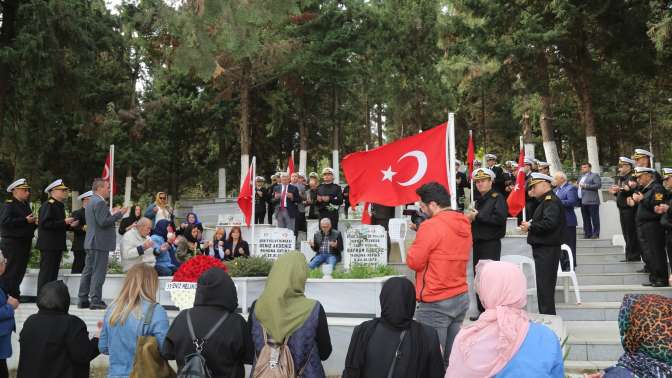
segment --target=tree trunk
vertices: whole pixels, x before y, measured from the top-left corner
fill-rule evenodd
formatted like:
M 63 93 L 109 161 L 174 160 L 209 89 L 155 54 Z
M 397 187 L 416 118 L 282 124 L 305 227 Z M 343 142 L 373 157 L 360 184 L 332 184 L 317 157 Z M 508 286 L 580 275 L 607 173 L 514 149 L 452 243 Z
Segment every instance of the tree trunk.
M 383 132 L 382 111 L 382 106 L 379 102 L 379 104 L 377 104 L 376 114 L 377 118 L 376 124 L 377 122 L 377 131 L 378 145 L 379 147 L 383 145 Z
M 523 137 L 525 152 L 525 156 L 530 158 L 534 158 L 535 154 L 535 147 L 532 141 L 532 134 L 531 125 L 530 112 L 529 108 L 524 111 L 522 122 L 523 126 Z
M 332 142 L 332 167 L 334 171 L 334 183 L 339 184 L 339 133 L 340 135 L 339 129 L 340 129 L 337 115 L 338 103 L 338 93 L 336 88 L 334 87 L 333 91 L 332 114 L 333 125 Z
M 368 83 L 366 81 L 364 88 L 364 129 L 364 143 L 366 148 L 371 148 L 371 110 L 369 106 Z
M 307 161 L 308 139 L 308 127 L 305 114 L 306 104 L 305 96 L 303 96 L 301 100 L 301 107 L 299 121 L 299 136 L 300 140 L 299 163 L 299 171 L 305 174 L 307 173 Z
M 2 5 L 2 22 L 0 25 L 0 50 L 9 47 L 13 42 L 16 36 L 16 18 L 19 4 L 19 0 L 5 0 Z M 6 98 L 10 90 L 10 66 L 6 63 L 0 64 L 0 140 L 4 134 L 5 118 Z
M 546 161 L 550 164 L 550 171 L 552 174 L 562 169 L 561 163 L 558 152 L 554 136 L 551 117 L 552 115 L 552 108 L 549 84 L 548 65 L 546 54 L 540 54 L 537 66 L 539 70 L 541 106 L 540 125 Z
M 250 129 L 249 120 L 250 116 L 249 112 L 250 102 L 250 89 L 251 85 L 250 68 L 250 62 L 246 60 L 243 64 L 240 85 L 240 122 L 239 129 L 240 137 L 241 159 L 240 183 L 242 184 L 249 168 L 250 152 Z

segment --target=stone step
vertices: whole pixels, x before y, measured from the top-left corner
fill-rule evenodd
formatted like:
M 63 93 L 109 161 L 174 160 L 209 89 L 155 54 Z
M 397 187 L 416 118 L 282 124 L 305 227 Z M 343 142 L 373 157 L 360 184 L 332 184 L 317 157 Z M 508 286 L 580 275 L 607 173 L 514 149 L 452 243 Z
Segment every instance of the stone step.
M 579 285 L 634 285 L 643 283 L 648 281 L 648 274 L 644 273 L 577 273 L 577 278 Z
M 603 247 L 611 247 L 612 245 L 612 240 L 610 239 L 583 239 L 582 236 L 577 236 L 577 248 L 584 247 L 598 247 L 596 246 Z
M 564 362 L 565 374 L 570 378 L 584 378 L 584 374 L 588 374 L 595 373 L 606 368 L 614 365 L 617 361 L 579 361 L 567 360 Z
M 580 294 L 583 302 L 620 302 L 625 294 L 656 294 L 668 297 L 672 297 L 672 287 L 664 287 L 656 288 L 639 285 L 580 285 Z M 564 303 L 564 288 L 557 285 L 555 298 L 557 303 Z M 572 304 L 576 303 L 573 287 L 569 285 L 569 303 Z
M 568 350 L 568 354 L 567 359 L 574 361 L 616 361 L 624 352 L 621 344 L 617 321 L 567 321 L 565 324 L 568 336 L 567 344 Z
M 579 266 L 583 263 L 610 263 L 621 262 L 624 258 L 624 254 L 621 252 L 612 252 L 614 251 L 604 252 L 599 251 L 597 252 L 593 252 L 583 253 L 577 254 L 577 263 Z
M 600 253 L 619 253 L 623 256 L 625 256 L 624 252 L 622 247 L 606 246 L 608 247 L 577 247 L 577 255 L 589 254 Z
M 578 274 L 597 273 L 633 273 L 643 268 L 643 264 L 640 262 L 596 262 L 598 263 L 583 261 L 579 261 L 579 264 L 576 270 Z
M 557 314 L 562 317 L 564 321 L 614 321 L 618 320 L 618 314 L 621 306 L 621 302 L 584 302 L 581 304 L 575 304 L 557 303 L 556 308 Z

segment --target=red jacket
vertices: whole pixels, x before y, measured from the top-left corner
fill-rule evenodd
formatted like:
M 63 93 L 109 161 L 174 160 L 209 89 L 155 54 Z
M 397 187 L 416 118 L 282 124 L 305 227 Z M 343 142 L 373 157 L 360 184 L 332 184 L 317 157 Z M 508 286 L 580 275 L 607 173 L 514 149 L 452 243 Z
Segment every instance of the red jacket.
M 443 300 L 459 295 L 468 291 L 467 278 L 467 265 L 472 244 L 471 225 L 467 218 L 460 212 L 445 210 L 423 222 L 419 228 L 416 237 L 407 255 L 407 266 L 416 272 L 416 300 L 423 302 L 435 302 Z

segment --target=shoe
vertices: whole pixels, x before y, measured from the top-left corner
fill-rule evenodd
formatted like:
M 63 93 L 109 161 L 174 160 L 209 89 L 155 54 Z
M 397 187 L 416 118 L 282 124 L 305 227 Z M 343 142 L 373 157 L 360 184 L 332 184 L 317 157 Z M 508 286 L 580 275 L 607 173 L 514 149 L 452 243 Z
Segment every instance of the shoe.
M 592 239 L 592 236 L 588 235 L 584 235 L 583 239 Z
M 659 281 L 655 282 L 650 286 L 655 287 L 667 287 L 669 286 L 668 282 L 662 281 Z
M 636 273 L 649 273 L 649 271 L 645 268 L 639 270 L 637 270 Z
M 479 318 L 479 316 L 472 316 L 468 318 L 470 319 L 469 320 L 473 322 L 477 321 Z
M 99 303 L 94 303 L 90 304 L 89 308 L 92 310 L 102 310 L 107 309 L 107 305 L 103 302 L 102 301 Z
M 641 259 L 635 258 L 637 259 L 632 258 L 634 259 L 628 259 L 620 260 L 620 262 L 641 262 Z
M 649 287 L 654 285 L 655 284 L 650 282 L 646 282 L 641 285 L 644 286 Z
M 80 301 L 77 306 L 80 309 L 85 309 L 90 307 L 90 302 L 88 301 Z
M 590 238 L 593 239 L 599 239 L 599 235 L 594 235 Z

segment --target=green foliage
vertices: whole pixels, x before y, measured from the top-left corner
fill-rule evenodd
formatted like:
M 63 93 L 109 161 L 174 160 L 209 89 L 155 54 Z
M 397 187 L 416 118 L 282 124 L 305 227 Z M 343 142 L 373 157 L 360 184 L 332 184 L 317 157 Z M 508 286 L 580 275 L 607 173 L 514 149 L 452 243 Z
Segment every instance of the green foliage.
M 110 274 L 122 274 L 124 273 L 123 268 L 120 262 L 115 259 L 110 259 L 108 262 L 108 267 L 107 272 Z
M 238 258 L 231 261 L 226 261 L 225 264 L 227 266 L 229 275 L 233 277 L 265 277 L 269 274 L 273 264 L 272 260 L 260 257 L 250 257 L 248 258 Z
M 333 279 L 361 279 L 381 277 L 397 275 L 399 274 L 394 267 L 384 265 L 372 266 L 364 265 L 354 265 L 348 270 L 336 269 L 332 274 Z M 309 278 L 323 278 L 322 269 L 318 268 L 310 271 L 309 274 Z

